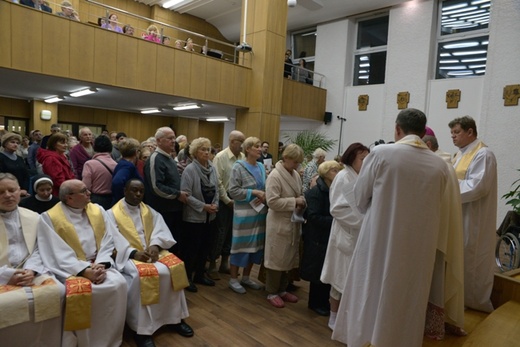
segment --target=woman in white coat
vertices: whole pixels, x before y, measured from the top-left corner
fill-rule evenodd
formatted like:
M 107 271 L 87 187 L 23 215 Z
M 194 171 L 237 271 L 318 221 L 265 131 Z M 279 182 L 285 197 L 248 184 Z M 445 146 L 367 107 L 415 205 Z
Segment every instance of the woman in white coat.
M 267 299 L 272 306 L 279 308 L 284 307 L 284 302 L 298 302 L 298 297 L 286 291 L 288 280 L 287 272 L 299 266 L 299 245 L 301 230 L 301 221 L 292 221 L 293 214 L 296 210 L 301 217 L 306 206 L 306 202 L 302 192 L 302 181 L 297 171 L 298 167 L 303 160 L 303 151 L 298 145 L 290 144 L 285 149 L 282 155 L 282 160 L 276 163 L 275 168 L 269 175 L 266 184 L 266 200 L 269 208 L 266 223 L 266 240 L 264 260 L 264 265 L 266 269 L 266 290 L 268 294 Z
M 353 143 L 347 149 L 341 157 L 341 162 L 345 165 L 345 169 L 337 174 L 330 188 L 329 199 L 330 197 L 330 212 L 333 218 L 330 236 L 323 267 L 321 275 L 321 282 L 326 283 L 331 285 L 330 299 L 330 314 L 328 326 L 332 329 L 334 328 L 337 313 L 341 297 L 343 291 L 350 262 L 357 240 L 361 226 L 363 217 L 355 207 L 350 205 L 353 200 L 352 193 L 355 182 L 362 165 L 363 159 L 369 154 L 369 149 L 360 143 Z

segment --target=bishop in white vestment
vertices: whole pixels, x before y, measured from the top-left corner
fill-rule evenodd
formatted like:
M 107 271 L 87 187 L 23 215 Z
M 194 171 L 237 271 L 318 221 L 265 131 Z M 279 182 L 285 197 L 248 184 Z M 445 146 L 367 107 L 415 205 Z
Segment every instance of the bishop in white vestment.
M 114 244 L 112 235 L 117 231 L 101 206 L 90 203 L 90 193 L 83 182 L 78 180 L 69 180 L 60 185 L 60 203 L 40 216 L 38 243 L 44 264 L 63 282 L 67 282 L 74 276 L 81 279 L 86 278 L 91 284 L 91 307 L 86 316 L 90 313 L 91 317 L 88 328 L 64 332 L 63 346 L 106 347 L 117 347 L 121 345 L 126 313 L 127 291 L 126 281 L 117 269 L 124 265 L 120 256 L 113 259 Z M 69 307 L 69 294 L 67 292 L 66 311 L 76 312 L 79 307 Z M 74 321 L 83 318 L 79 315 L 68 317 L 65 313 L 65 327 L 68 320 Z
M 49 275 L 41 260 L 36 241 L 37 235 L 37 226 L 39 215 L 32 211 L 17 206 L 20 200 L 20 188 L 16 178 L 12 174 L 0 173 L 0 344 L 12 347 L 23 347 L 35 345 L 44 346 L 60 346 L 62 333 L 61 315 L 62 305 L 62 299 L 65 291 L 64 286 Z

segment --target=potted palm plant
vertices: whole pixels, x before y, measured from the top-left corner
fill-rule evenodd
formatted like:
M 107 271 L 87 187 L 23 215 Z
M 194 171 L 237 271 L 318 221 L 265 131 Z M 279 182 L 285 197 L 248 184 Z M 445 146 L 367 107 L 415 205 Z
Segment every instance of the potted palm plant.
M 288 142 L 296 144 L 302 148 L 304 153 L 305 158 L 312 157 L 313 152 L 317 149 L 320 148 L 326 151 L 330 151 L 336 142 L 336 140 L 331 140 L 324 134 L 320 132 L 313 130 L 306 130 L 293 134 L 287 134 L 283 135 L 284 140 L 287 140 Z

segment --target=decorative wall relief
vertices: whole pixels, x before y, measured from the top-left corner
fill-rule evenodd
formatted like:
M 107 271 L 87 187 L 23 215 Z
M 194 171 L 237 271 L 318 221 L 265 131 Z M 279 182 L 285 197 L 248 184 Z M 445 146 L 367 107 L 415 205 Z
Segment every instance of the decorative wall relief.
M 367 106 L 369 102 L 369 95 L 359 95 L 358 98 L 358 110 L 361 111 L 365 111 L 367 110 Z
M 449 90 L 446 92 L 446 96 L 447 108 L 458 108 L 458 104 L 460 100 L 461 96 L 461 92 L 459 89 L 455 89 L 453 90 Z
M 506 85 L 504 88 L 503 92 L 504 106 L 518 106 L 518 104 L 520 96 L 520 84 L 516 84 L 518 85 Z
M 407 107 L 410 99 L 410 93 L 406 91 L 407 92 L 399 92 L 397 95 L 397 100 L 398 108 L 399 110 L 408 108 Z

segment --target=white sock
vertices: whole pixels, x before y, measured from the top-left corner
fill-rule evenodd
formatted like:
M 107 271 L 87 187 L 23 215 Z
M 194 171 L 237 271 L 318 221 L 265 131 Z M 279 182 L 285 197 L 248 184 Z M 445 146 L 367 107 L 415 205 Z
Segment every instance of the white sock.
M 277 296 L 279 295 L 275 294 L 269 294 L 267 297 L 267 299 L 272 299 L 276 297 Z
M 230 278 L 230 283 L 238 283 L 238 279 L 234 278 Z
M 242 281 L 247 283 L 248 281 L 249 283 L 249 276 L 242 276 Z
M 328 324 L 329 328 L 333 330 L 335 325 L 337 314 L 337 312 L 330 311 L 330 315 Z

